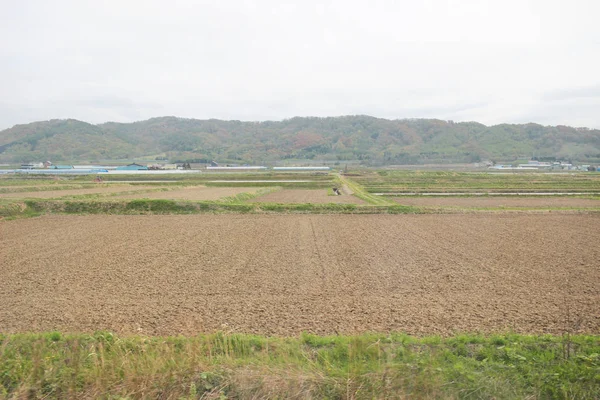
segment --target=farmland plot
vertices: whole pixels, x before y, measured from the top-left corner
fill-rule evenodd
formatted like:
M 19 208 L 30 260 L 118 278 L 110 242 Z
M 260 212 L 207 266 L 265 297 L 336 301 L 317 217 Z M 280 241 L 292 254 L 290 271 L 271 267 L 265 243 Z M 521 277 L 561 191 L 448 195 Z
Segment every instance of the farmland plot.
M 363 173 L 352 177 L 356 182 L 364 186 L 366 190 L 372 193 L 394 193 L 461 192 L 465 193 L 474 192 L 511 192 L 515 193 L 558 192 L 581 192 L 598 193 L 600 186 L 600 174 L 596 174 L 584 172 L 555 174 L 542 172 L 520 173 L 484 173 L 441 171 L 381 171 Z
M 600 334 L 600 246 L 600 215 L 477 215 L 254 215 L 46 216 L 26 220 L 0 221 L 0 326 L 4 332 L 45 331 L 51 330 L 92 332 L 101 328 L 117 332 L 168 335 L 224 330 L 267 334 L 294 335 L 304 331 L 326 334 L 372 331 L 401 331 L 413 334 L 447 334 L 470 331 L 493 332 L 509 330 L 527 333 L 562 333 L 568 330 Z
M 589 208 L 600 207 L 600 198 L 596 199 L 587 198 L 565 197 L 542 196 L 534 197 L 521 197 L 514 196 L 510 197 L 492 196 L 488 197 L 484 196 L 476 196 L 464 197 L 458 196 L 436 197 L 429 197 L 420 196 L 416 197 L 399 197 L 393 198 L 396 202 L 403 205 L 424 206 L 461 207 L 536 207 L 584 207 Z
M 351 195 L 329 196 L 326 189 L 286 189 L 271 193 L 249 200 L 249 202 L 291 203 L 315 203 L 322 204 L 326 203 L 349 204 L 366 204 L 363 200 Z
M 198 201 L 217 200 L 224 197 L 234 196 L 243 193 L 255 193 L 262 188 L 258 187 L 217 187 L 195 186 L 193 187 L 189 187 L 166 191 L 161 191 L 146 193 L 139 193 L 117 196 L 118 199 L 140 199 L 144 198 L 155 199 L 186 200 Z
M 109 186 L 93 187 L 77 189 L 49 190 L 26 192 L 22 192 L 0 193 L 0 198 L 20 199 L 23 198 L 42 198 L 46 199 L 51 198 L 57 198 L 69 196 L 88 195 L 110 195 L 115 193 L 135 191 L 144 192 L 150 190 L 156 190 L 157 186 L 124 185 L 123 185 L 113 185 Z

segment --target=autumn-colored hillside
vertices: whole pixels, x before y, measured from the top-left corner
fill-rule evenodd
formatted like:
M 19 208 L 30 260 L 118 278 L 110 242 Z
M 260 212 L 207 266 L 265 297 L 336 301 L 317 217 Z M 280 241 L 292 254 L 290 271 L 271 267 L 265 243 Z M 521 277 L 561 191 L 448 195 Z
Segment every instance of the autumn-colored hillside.
M 55 120 L 19 125 L 0 132 L 0 162 L 25 162 L 39 160 L 66 161 L 87 161 L 165 157 L 171 160 L 218 160 L 223 162 L 268 163 L 288 159 L 337 160 L 358 160 L 371 165 L 468 162 L 484 160 L 512 160 L 521 158 L 560 159 L 594 163 L 600 162 L 600 130 L 562 126 L 544 126 L 536 124 L 504 124 L 489 126 L 474 122 L 457 122 L 428 119 L 389 120 L 365 116 L 326 117 L 298 117 L 281 121 L 252 122 L 191 119 L 164 117 L 131 123 L 107 123 L 95 125 L 75 120 Z

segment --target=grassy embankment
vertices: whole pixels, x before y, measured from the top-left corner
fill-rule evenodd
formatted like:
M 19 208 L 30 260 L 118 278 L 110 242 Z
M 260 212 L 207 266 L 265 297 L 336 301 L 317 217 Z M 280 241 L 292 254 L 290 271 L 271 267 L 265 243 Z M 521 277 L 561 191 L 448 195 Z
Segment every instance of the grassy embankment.
M 397 206 L 397 204 L 390 200 L 386 198 L 381 196 L 377 196 L 373 195 L 366 190 L 362 185 L 355 181 L 344 175 L 338 175 L 337 178 L 339 182 L 341 187 L 345 187 L 351 191 L 353 195 L 363 200 L 369 204 L 379 206 Z
M 55 333 L 0 335 L 0 398 L 169 398 L 180 399 L 203 398 L 435 398 L 485 398 L 506 399 L 525 398 L 588 399 L 600 397 L 600 336 L 530 336 L 507 334 L 490 336 L 462 335 L 447 338 L 433 337 L 418 338 L 400 334 L 371 334 L 323 337 L 305 334 L 296 339 L 220 333 L 190 337 L 120 337 L 106 332 L 64 335 Z
M 25 209 L 14 206 L 6 209 L 4 216 L 17 218 L 27 210 L 29 214 L 23 216 L 37 215 L 46 213 L 51 214 L 185 214 L 210 213 L 291 213 L 331 214 L 337 213 L 372 214 L 388 213 L 393 214 L 418 212 L 418 208 L 398 205 L 392 206 L 364 206 L 353 204 L 315 204 L 311 203 L 291 204 L 267 203 L 248 203 L 225 201 L 184 201 L 141 199 L 139 200 L 117 201 L 68 201 L 46 200 L 24 200 Z

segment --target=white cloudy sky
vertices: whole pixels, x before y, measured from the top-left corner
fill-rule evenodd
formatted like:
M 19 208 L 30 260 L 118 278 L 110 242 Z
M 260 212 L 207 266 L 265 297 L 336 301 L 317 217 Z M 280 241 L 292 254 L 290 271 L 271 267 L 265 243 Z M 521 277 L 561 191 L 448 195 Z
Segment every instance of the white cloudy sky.
M 362 114 L 388 118 L 431 117 L 459 121 L 474 120 L 489 124 L 505 122 L 535 122 L 600 128 L 600 4 L 598 0 L 485 1 L 481 0 L 328 0 L 263 1 L 121 0 L 0 0 L 0 130 L 19 123 L 56 118 L 74 118 L 96 123 L 108 121 L 126 122 L 166 115 L 186 117 L 252 120 L 281 119 L 296 116 L 327 116 Z

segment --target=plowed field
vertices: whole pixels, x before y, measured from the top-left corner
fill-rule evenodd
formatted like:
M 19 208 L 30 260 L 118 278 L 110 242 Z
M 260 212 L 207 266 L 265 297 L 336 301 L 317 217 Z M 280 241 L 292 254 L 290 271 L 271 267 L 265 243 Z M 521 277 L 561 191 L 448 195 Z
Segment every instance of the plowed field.
M 321 203 L 356 204 L 364 204 L 364 201 L 356 197 L 351 195 L 329 196 L 326 189 L 285 189 L 279 191 L 267 194 L 251 200 L 249 202 L 292 203 Z
M 502 331 L 563 333 L 565 329 L 600 334 L 600 215 L 488 215 L 324 215 L 52 216 L 0 222 L 0 331 L 91 331 L 106 329 L 122 333 L 183 334 L 220 330 L 292 335 L 305 331 L 320 333 L 345 333 L 398 330 L 414 334 L 446 334 L 462 331 Z
M 583 198 L 542 196 L 534 197 L 521 197 L 517 196 L 509 197 L 498 197 L 494 196 L 486 197 L 464 197 L 448 196 L 446 197 L 402 197 L 394 198 L 395 201 L 403 205 L 426 206 L 474 207 L 600 207 L 600 200 Z
M 157 199 L 188 200 L 196 201 L 217 200 L 224 197 L 233 196 L 242 193 L 253 193 L 261 188 L 247 187 L 216 187 L 194 186 L 196 187 L 191 187 L 166 191 L 162 191 L 116 196 L 120 199 L 140 199 L 142 198 Z

